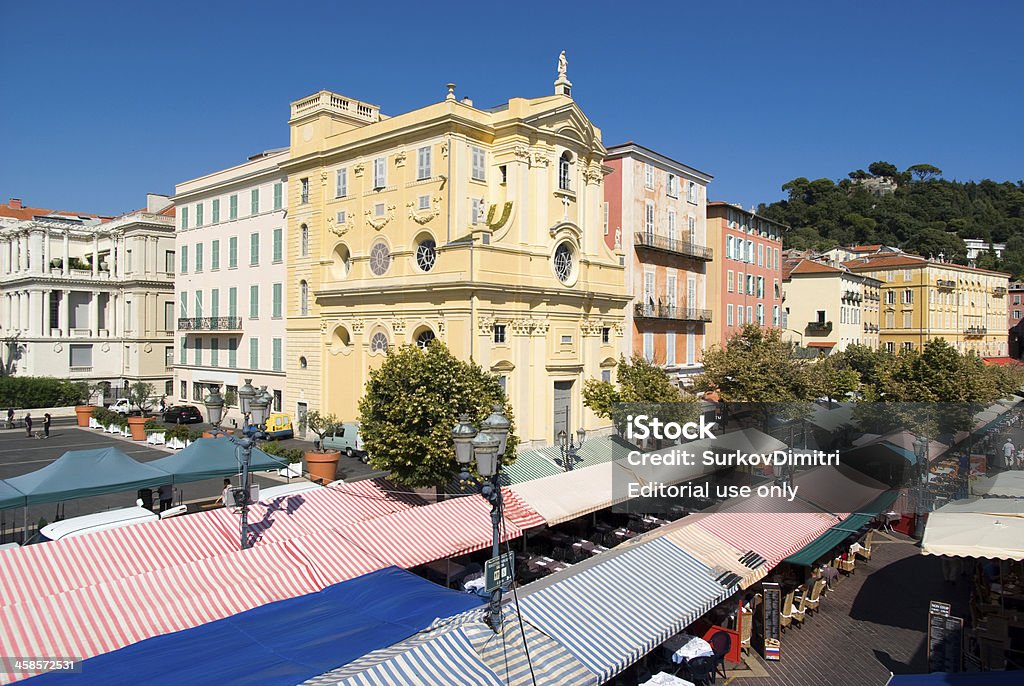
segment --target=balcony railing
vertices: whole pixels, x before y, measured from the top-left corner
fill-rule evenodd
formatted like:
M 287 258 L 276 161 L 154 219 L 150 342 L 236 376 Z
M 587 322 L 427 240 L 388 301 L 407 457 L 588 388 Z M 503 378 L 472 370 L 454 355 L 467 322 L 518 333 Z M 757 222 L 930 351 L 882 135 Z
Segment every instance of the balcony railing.
M 941 279 L 936 282 L 938 289 L 954 289 L 956 286 L 956 282 L 952 280 L 943 280 Z
M 969 326 L 964 329 L 964 336 L 984 336 L 987 332 L 987 327 L 983 326 Z
M 862 301 L 862 297 L 861 294 L 855 291 L 844 291 L 841 299 L 852 302 L 856 302 L 858 303 Z
M 833 327 L 831 320 L 827 322 L 813 321 L 808 323 L 806 329 L 807 334 L 812 335 L 818 334 L 819 335 L 824 335 L 830 333 Z
M 1007 287 L 994 287 L 992 292 L 993 296 L 998 297 L 1004 297 L 1007 293 Z
M 696 322 L 712 322 L 712 314 L 710 310 L 704 309 L 688 308 L 662 304 L 656 306 L 648 304 L 637 303 L 634 308 L 635 317 L 646 319 L 657 319 Z
M 210 317 L 178 318 L 177 325 L 178 330 L 187 331 L 236 331 L 241 329 L 242 318 L 237 316 L 231 317 Z
M 675 254 L 683 255 L 710 262 L 713 258 L 713 249 L 687 240 L 676 239 L 645 232 L 636 232 L 635 237 L 636 245 L 650 249 Z
M 869 323 L 864 323 L 864 332 L 869 332 L 871 333 L 879 331 L 879 327 L 877 324 Z

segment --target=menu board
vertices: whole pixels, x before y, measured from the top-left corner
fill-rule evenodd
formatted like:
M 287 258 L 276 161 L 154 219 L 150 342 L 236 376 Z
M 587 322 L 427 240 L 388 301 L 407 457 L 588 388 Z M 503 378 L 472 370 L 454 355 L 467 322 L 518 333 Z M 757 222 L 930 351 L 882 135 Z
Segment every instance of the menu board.
M 960 672 L 962 668 L 963 622 L 962 618 L 951 616 L 949 604 L 936 601 L 930 601 L 929 608 L 928 639 L 927 643 L 928 649 L 927 659 L 929 672 Z
M 778 583 L 763 583 L 762 623 L 764 640 L 763 647 L 763 655 L 766 660 L 779 661 L 781 645 L 780 639 L 781 633 L 780 622 L 781 600 L 781 589 Z

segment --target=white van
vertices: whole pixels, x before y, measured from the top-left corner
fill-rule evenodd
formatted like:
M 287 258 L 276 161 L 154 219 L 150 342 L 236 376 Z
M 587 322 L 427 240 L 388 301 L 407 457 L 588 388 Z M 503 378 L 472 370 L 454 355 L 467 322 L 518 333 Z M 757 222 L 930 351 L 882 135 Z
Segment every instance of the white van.
M 268 502 L 277 498 L 312 490 L 322 488 L 320 485 L 309 481 L 298 481 L 271 487 L 259 490 L 258 502 Z
M 140 506 L 108 510 L 101 512 L 63 520 L 44 526 L 40 531 L 40 537 L 42 541 L 54 541 L 66 538 L 89 534 L 99 531 L 135 525 L 186 513 L 186 505 L 179 505 L 158 514 Z

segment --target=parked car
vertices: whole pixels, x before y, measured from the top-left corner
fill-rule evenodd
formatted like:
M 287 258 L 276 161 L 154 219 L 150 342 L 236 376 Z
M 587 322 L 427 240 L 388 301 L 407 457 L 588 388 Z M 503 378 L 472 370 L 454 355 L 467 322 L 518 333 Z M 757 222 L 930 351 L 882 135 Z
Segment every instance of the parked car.
M 266 421 L 264 430 L 271 439 L 284 439 L 293 438 L 294 434 L 291 418 L 289 414 L 281 412 L 274 412 L 269 415 Z
M 335 449 L 343 451 L 349 457 L 357 456 L 365 463 L 370 460 L 364 448 L 363 441 L 360 435 L 358 422 L 347 422 L 335 426 L 324 436 L 323 445 L 324 449 Z
M 126 398 L 119 399 L 108 407 L 109 410 L 123 415 L 129 415 L 133 409 L 130 401 Z
M 185 424 L 202 422 L 203 418 L 199 410 L 194 405 L 174 405 L 167 408 L 163 414 L 163 421 L 166 423 L 181 423 Z

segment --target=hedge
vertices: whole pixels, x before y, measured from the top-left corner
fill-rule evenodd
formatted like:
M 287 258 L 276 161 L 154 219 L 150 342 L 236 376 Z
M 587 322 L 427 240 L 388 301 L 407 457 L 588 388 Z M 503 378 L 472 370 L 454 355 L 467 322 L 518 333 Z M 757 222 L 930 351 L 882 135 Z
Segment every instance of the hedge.
M 0 376 L 0 407 L 4 408 L 11 407 L 21 409 L 60 407 L 76 405 L 87 400 L 89 393 L 88 385 L 83 382 L 73 382 L 52 377 Z

